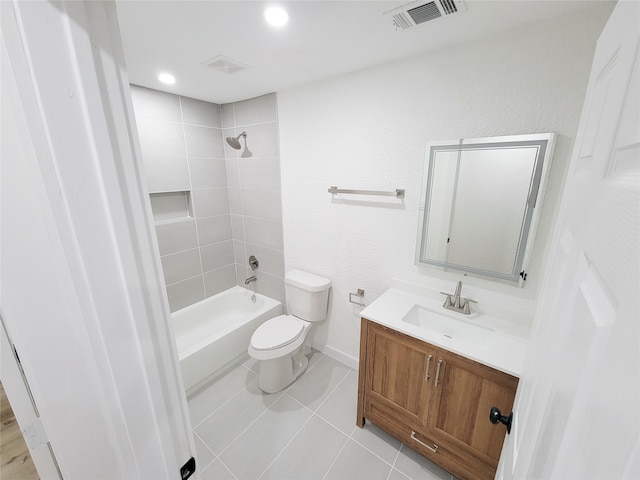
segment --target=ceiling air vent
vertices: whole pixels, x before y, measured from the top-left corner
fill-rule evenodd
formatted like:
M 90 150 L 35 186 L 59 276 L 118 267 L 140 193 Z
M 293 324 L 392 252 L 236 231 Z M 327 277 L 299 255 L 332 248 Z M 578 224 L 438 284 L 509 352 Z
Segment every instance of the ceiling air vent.
M 214 69 L 227 74 L 231 74 L 236 73 L 249 67 L 248 66 L 234 60 L 224 56 L 220 55 L 202 63 L 203 66 Z
M 424 0 L 418 0 L 384 13 L 392 16 L 392 21 L 395 28 L 405 30 L 435 19 L 453 14 L 458 13 L 463 6 L 462 0 L 435 0 L 424 4 Z

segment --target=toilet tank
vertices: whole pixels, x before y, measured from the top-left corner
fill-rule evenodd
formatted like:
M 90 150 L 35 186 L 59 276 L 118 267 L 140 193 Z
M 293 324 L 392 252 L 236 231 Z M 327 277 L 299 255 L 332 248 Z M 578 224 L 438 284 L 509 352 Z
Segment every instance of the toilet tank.
M 285 276 L 286 301 L 288 313 L 309 322 L 318 322 L 323 320 L 327 317 L 328 297 L 330 285 L 330 280 L 320 276 L 298 270 L 290 270 Z

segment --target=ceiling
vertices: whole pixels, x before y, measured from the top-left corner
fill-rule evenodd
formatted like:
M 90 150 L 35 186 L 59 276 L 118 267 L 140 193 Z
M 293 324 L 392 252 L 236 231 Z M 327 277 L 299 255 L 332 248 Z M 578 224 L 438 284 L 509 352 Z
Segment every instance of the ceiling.
M 406 30 L 395 30 L 391 16 L 383 13 L 408 3 L 407 1 L 376 1 L 302 0 L 277 2 L 289 12 L 289 24 L 279 30 L 267 25 L 263 18 L 264 9 L 275 2 L 249 1 L 120 1 L 116 3 L 130 83 L 221 104 L 242 100 L 290 88 L 478 38 L 554 16 L 563 15 L 589 7 L 590 1 L 534 1 L 520 0 L 498 1 L 464 0 L 458 13 L 426 22 Z M 246 69 L 230 74 L 201 65 L 219 54 L 246 65 Z M 176 78 L 175 85 L 163 85 L 156 76 L 163 71 L 172 73 Z M 417 7 L 431 0 L 413 2 Z

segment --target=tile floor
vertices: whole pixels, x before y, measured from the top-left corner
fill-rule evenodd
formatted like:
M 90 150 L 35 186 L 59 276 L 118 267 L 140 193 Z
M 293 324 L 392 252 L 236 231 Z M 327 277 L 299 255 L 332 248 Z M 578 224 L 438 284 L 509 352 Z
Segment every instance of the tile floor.
M 369 423 L 362 429 L 356 427 L 357 372 L 329 357 L 315 351 L 310 354 L 309 367 L 303 376 L 282 392 L 267 395 L 258 388 L 258 363 L 248 358 L 231 367 L 213 382 L 188 398 L 197 451 L 197 465 L 202 479 L 251 480 L 255 479 L 300 480 L 312 479 L 375 480 L 453 480 L 452 475 L 427 460 L 394 438 Z

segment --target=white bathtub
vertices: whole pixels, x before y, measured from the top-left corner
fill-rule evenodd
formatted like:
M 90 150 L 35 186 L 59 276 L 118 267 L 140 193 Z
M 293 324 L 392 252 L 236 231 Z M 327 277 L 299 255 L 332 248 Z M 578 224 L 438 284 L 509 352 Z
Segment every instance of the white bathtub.
M 282 314 L 282 304 L 275 300 L 237 286 L 172 313 L 172 320 L 185 388 L 187 393 L 229 363 L 246 352 L 252 335 L 258 326 L 269 319 Z M 255 294 L 255 302 L 251 301 Z

